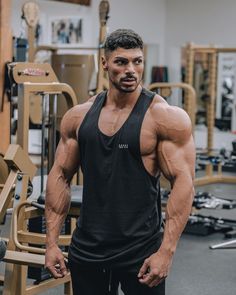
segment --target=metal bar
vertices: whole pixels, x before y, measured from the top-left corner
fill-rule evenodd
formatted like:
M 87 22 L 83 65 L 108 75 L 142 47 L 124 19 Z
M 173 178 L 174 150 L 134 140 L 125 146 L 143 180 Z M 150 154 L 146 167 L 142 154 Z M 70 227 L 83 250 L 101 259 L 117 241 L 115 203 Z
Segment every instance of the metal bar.
M 25 85 L 18 85 L 18 117 L 17 136 L 17 142 L 22 148 L 24 150 L 28 153 L 28 138 L 29 120 L 29 98 L 30 100 L 29 94 L 27 90 L 24 86 Z
M 213 245 L 212 245 L 208 248 L 213 249 L 221 249 L 230 245 L 231 245 L 235 244 L 235 248 L 236 248 L 236 239 L 226 242 L 221 243 Z
M 45 95 L 42 95 L 42 121 L 41 138 L 41 158 L 40 176 L 41 191 L 40 189 L 41 194 L 42 193 L 44 189 L 44 166 L 45 150 L 46 152 L 45 145 L 45 130 L 46 126 L 45 122 L 46 120 L 47 104 L 47 100 L 45 99 Z

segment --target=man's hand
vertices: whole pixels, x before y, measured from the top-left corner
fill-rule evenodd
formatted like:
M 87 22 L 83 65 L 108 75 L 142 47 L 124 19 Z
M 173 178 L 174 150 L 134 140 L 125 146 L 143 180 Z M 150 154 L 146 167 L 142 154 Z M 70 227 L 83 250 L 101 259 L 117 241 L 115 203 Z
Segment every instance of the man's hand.
M 172 263 L 172 259 L 173 255 L 170 255 L 159 250 L 159 251 L 153 254 L 145 260 L 141 268 L 140 269 L 138 276 L 139 280 L 140 283 L 148 285 L 149 287 L 153 287 L 158 285 L 159 284 L 168 276 L 170 268 Z
M 65 264 L 65 260 L 63 255 L 62 252 L 57 245 L 52 245 L 54 246 L 49 246 L 46 251 L 45 258 L 45 268 L 52 274 L 54 278 L 61 278 L 65 276 L 68 272 Z

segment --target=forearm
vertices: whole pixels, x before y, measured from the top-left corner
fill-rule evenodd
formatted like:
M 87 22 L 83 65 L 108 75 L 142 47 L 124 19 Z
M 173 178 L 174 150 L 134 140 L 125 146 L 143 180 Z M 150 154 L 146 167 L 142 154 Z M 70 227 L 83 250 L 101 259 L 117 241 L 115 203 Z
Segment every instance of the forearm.
M 45 213 L 47 233 L 46 238 L 46 246 L 49 247 L 58 243 L 58 239 L 61 229 L 69 210 L 70 206 L 70 186 L 68 182 L 65 178 L 62 173 L 56 173 L 52 170 L 49 175 L 48 178 L 46 192 L 46 200 Z
M 194 195 L 193 178 L 189 175 L 184 175 L 177 177 L 173 183 L 173 187 L 169 196 L 166 208 L 165 217 L 165 224 L 163 240 L 160 250 L 166 251 L 168 253 L 172 255 L 175 251 L 180 237 L 185 227 L 188 220 L 189 214 L 191 213 L 192 203 Z

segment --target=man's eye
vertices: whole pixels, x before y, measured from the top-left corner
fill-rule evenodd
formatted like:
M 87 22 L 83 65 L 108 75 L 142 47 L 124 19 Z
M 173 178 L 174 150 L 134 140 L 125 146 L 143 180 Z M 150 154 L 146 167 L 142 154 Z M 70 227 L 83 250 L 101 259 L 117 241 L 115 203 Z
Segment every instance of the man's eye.
M 137 64 L 142 64 L 142 60 L 140 59 L 141 60 L 137 60 L 136 59 L 135 64 L 139 65 Z
M 117 65 L 124 65 L 126 63 L 124 61 L 118 60 L 116 62 Z

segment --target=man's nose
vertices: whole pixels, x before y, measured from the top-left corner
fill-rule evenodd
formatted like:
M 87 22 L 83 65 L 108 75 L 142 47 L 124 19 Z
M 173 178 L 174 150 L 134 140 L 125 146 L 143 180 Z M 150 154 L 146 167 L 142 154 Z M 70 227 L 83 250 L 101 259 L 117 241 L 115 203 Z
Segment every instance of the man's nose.
M 134 74 L 135 73 L 134 66 L 132 63 L 128 63 L 126 67 L 126 73 L 130 73 Z

